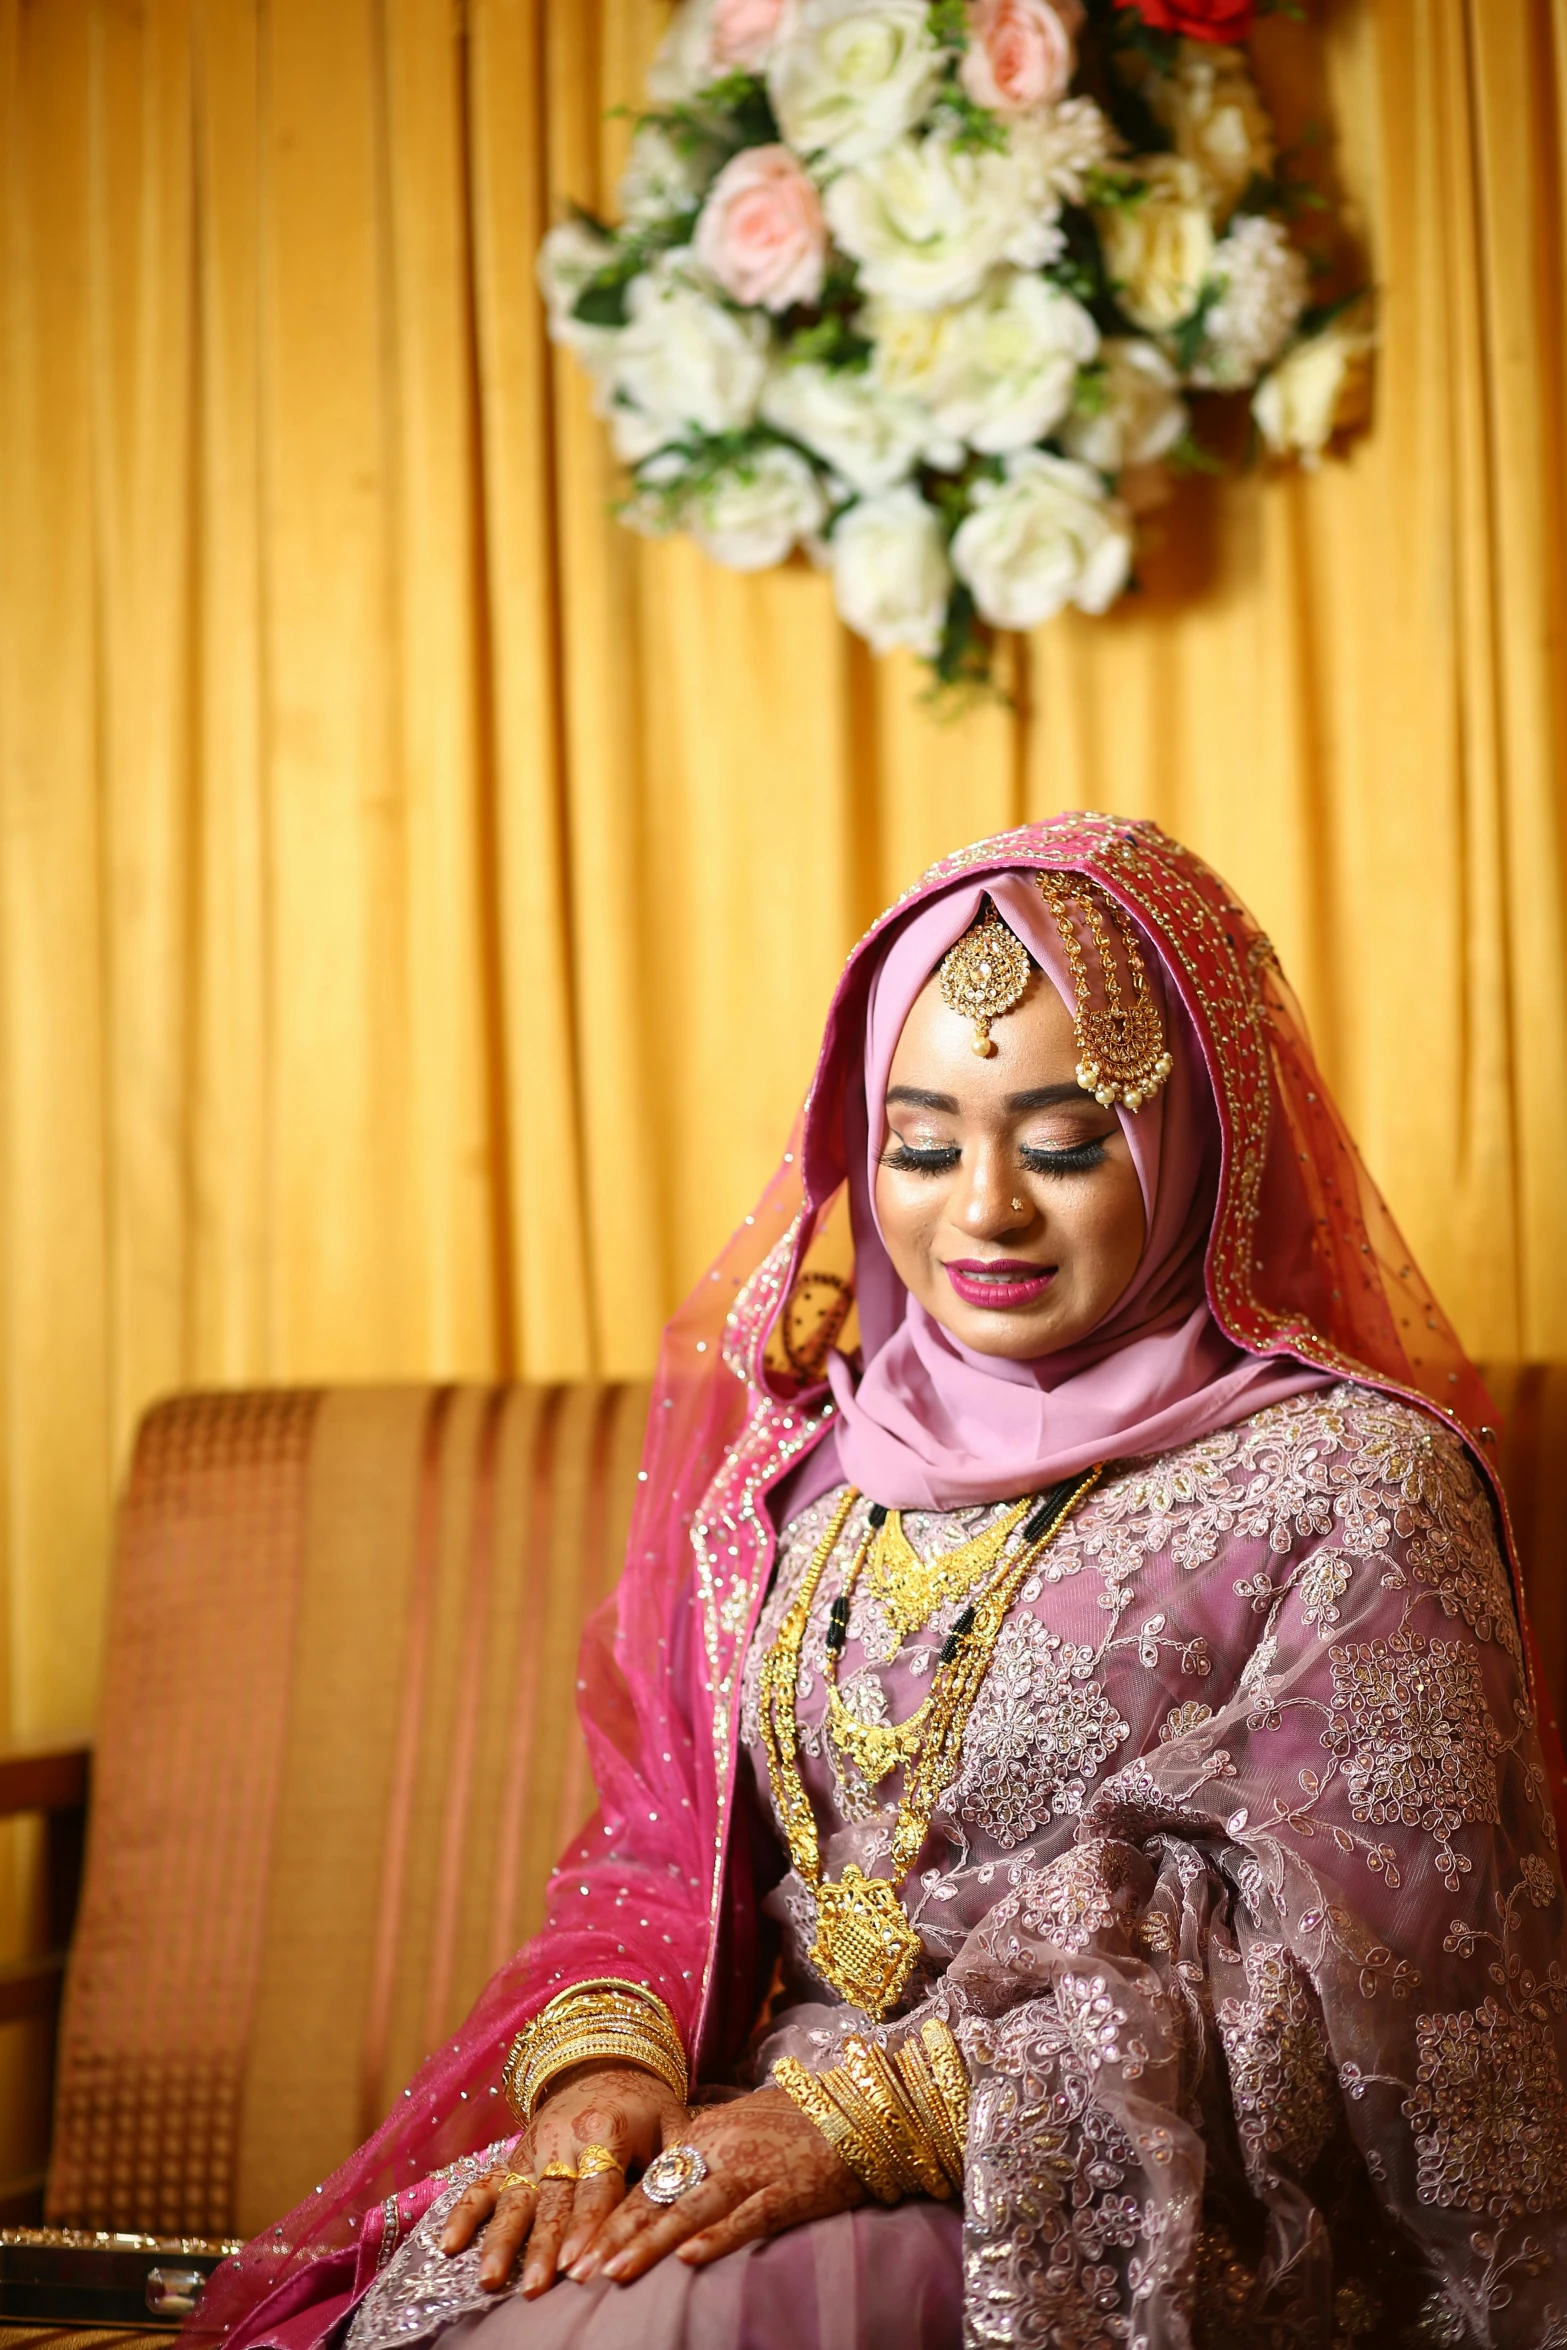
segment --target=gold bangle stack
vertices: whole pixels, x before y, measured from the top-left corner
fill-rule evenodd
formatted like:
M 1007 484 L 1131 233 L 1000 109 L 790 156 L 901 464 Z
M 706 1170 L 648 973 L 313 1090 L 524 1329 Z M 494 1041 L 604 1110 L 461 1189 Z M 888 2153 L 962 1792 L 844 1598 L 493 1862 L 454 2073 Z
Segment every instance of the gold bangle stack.
M 792 2058 L 781 2058 L 772 2069 L 772 2079 L 795 2102 L 880 2202 L 891 2206 L 910 2193 L 947 2201 L 961 2192 L 968 2111 L 968 2078 L 961 2052 L 948 2026 L 931 2018 L 891 2056 L 879 2045 L 851 2036 L 844 2040 L 842 2063 L 817 2075 Z
M 503 2066 L 501 2085 L 509 2108 L 522 2128 L 530 2124 L 546 2085 L 564 2070 L 587 2061 L 610 2061 L 638 2066 L 663 2080 L 683 2104 L 687 2100 L 689 2082 L 685 2051 L 671 2013 L 663 2001 L 645 1987 L 619 1978 L 601 1978 L 573 1985 L 553 1998 L 516 2039 Z

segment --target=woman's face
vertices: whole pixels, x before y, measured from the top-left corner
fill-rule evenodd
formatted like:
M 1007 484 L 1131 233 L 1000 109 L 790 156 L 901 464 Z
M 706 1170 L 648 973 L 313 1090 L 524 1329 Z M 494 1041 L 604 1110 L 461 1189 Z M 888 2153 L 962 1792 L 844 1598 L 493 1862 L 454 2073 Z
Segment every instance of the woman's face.
M 876 1176 L 876 1210 L 891 1260 L 906 1288 L 954 1338 L 976 1352 L 1020 1361 L 1058 1351 L 1087 1335 L 1115 1305 L 1137 1267 L 1145 1238 L 1145 1216 L 1137 1174 L 1116 1114 L 1078 1088 L 1073 1021 L 1055 988 L 1036 972 L 1021 1004 L 994 1023 L 992 1057 L 975 1055 L 973 1023 L 946 1007 L 933 976 L 908 1014 L 889 1072 L 884 1143 Z

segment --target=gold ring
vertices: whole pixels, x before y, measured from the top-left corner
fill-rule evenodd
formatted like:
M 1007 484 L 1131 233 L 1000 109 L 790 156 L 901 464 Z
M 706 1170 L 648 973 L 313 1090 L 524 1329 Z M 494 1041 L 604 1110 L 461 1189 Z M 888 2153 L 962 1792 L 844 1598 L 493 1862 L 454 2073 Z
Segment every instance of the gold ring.
M 530 2173 L 508 2169 L 501 2180 L 500 2192 L 505 2192 L 508 2188 L 516 2186 L 525 2187 L 533 2191 L 537 2190 L 538 2180 Z
M 542 2166 L 539 2176 L 542 2181 L 561 2180 L 575 2182 L 579 2175 L 577 2168 L 570 2163 L 556 2158 Z
M 578 2156 L 578 2176 L 583 2181 L 611 2172 L 623 2172 L 625 2165 L 608 2147 L 597 2143 L 589 2143 L 580 2148 Z

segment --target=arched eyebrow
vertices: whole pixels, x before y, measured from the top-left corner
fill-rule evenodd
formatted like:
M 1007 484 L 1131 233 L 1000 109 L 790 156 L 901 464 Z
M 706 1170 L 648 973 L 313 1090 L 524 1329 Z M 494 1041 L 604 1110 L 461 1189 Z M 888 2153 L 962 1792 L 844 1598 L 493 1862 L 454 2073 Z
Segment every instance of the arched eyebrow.
M 889 1089 L 885 1097 L 887 1106 L 897 1104 L 956 1115 L 960 1108 L 955 1097 L 940 1092 L 901 1085 Z
M 1005 1097 L 1005 1106 L 1010 1112 L 1022 1113 L 1072 1102 L 1080 1103 L 1091 1098 L 1077 1083 L 1061 1083 L 1012 1093 Z M 905 1085 L 890 1087 L 885 1097 L 887 1106 L 900 1105 L 953 1115 L 958 1114 L 960 1106 L 956 1098 L 948 1094 Z
M 1092 1099 L 1084 1088 L 1073 1082 L 1040 1087 L 1010 1094 L 1006 1098 L 1005 1106 L 1012 1112 L 1022 1112 Z

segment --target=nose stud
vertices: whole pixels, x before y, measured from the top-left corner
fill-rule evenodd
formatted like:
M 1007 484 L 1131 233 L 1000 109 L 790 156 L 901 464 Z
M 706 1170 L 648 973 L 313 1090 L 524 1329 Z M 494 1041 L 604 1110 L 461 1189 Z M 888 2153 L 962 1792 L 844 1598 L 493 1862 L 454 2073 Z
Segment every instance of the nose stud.
M 1011 1209 L 1015 1212 L 1022 1212 L 1025 1204 L 1023 1200 L 1015 1197 L 1011 1200 Z

